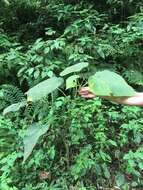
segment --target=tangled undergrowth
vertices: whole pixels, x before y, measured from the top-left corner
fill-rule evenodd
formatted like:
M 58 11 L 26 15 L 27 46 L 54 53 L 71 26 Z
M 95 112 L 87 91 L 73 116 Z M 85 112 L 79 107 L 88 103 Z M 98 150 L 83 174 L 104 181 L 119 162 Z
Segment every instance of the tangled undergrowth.
M 113 0 L 91 1 L 84 0 L 80 1 L 70 0 L 20 0 L 0 0 L 0 7 L 0 124 L 0 190 L 96 190 L 105 189 L 138 190 L 143 190 L 143 117 L 142 108 L 119 105 L 98 98 L 86 100 L 78 96 L 79 87 L 87 85 L 88 77 L 97 71 L 106 69 L 116 72 L 125 78 L 127 82 L 131 85 L 138 91 L 142 91 L 143 81 L 143 69 L 142 65 L 143 49 L 143 3 L 138 0 L 133 1 L 129 0 Z M 42 96 L 47 89 L 51 92 L 47 96 Z M 49 79 L 51 86 L 49 90 Z M 37 89 L 36 84 L 40 84 Z M 50 90 L 55 87 L 54 91 Z

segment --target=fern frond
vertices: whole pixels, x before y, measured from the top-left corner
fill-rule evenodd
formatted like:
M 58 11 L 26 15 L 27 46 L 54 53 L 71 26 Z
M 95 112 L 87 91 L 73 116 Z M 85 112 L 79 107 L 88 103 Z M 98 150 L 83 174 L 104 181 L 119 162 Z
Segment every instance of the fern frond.
M 11 103 L 11 104 L 23 101 L 24 99 L 25 101 L 24 93 L 17 87 L 13 85 L 12 85 L 4 84 L 6 85 L 2 85 L 1 88 L 1 89 L 3 93 L 3 99 L 7 102 Z

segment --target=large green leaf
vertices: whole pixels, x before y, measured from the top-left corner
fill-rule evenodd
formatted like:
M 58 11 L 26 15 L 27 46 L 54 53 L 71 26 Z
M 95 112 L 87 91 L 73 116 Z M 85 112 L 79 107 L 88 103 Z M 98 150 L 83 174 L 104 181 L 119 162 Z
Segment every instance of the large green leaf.
M 41 125 L 37 123 L 33 123 L 35 124 L 31 124 L 33 125 L 29 127 L 26 133 L 26 135 L 24 139 L 23 138 L 24 148 L 24 157 L 23 162 L 25 162 L 30 155 L 38 140 L 40 136 L 41 136 L 46 133 L 49 128 L 49 126 L 47 125 L 41 126 Z
M 135 91 L 132 87 L 128 85 L 124 79 L 119 75 L 113 72 L 107 70 L 103 70 L 105 71 L 98 72 L 94 75 L 90 77 L 88 81 L 90 90 L 93 93 L 99 96 L 118 96 L 116 97 L 125 96 L 131 96 L 135 95 Z
M 55 90 L 63 83 L 63 79 L 59 77 L 60 78 L 56 77 L 52 77 L 52 78 L 46 80 L 42 82 L 41 82 L 35 86 L 28 90 L 27 94 L 26 92 L 28 99 L 28 100 L 35 101 L 36 101 L 43 98 L 48 95 L 48 94 L 53 92 Z
M 4 109 L 3 114 L 4 115 L 5 115 L 10 112 L 14 112 L 18 111 L 22 106 L 23 108 L 26 104 L 26 101 L 21 101 L 23 102 L 16 103 L 11 105 Z
M 74 72 L 78 72 L 82 70 L 84 68 L 88 67 L 89 64 L 86 62 L 83 62 L 76 64 L 69 67 L 68 67 L 60 73 L 60 76 L 64 76 Z

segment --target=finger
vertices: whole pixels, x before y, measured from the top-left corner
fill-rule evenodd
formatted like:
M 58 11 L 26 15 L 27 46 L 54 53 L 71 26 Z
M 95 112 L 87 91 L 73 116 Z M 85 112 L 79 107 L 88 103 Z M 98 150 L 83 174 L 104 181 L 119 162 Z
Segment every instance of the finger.
M 90 88 L 82 88 L 79 92 L 80 95 L 85 94 L 86 94 L 90 93 L 88 89 Z
M 97 97 L 93 94 L 88 94 L 86 95 L 81 95 L 81 97 L 88 98 L 93 98 Z
M 85 91 L 83 92 L 79 92 L 80 95 L 85 95 L 89 94 L 89 91 Z
M 89 87 L 82 87 L 80 90 L 80 92 L 82 92 L 89 91 Z

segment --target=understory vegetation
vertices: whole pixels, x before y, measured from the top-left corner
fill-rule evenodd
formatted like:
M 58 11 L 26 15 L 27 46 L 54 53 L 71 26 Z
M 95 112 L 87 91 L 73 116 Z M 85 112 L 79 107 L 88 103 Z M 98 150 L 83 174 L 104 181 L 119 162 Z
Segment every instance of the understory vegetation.
M 142 0 L 102 0 L 98 1 L 90 0 L 0 0 L 0 190 L 101 190 L 143 190 L 143 112 L 141 107 L 119 105 L 97 97 L 93 99 L 85 99 L 79 96 L 79 89 L 84 86 L 88 86 L 88 78 L 98 71 L 109 70 L 117 73 L 121 76 L 137 91 L 142 91 L 143 87 L 143 6 Z M 115 85 L 116 80 L 112 81 Z

